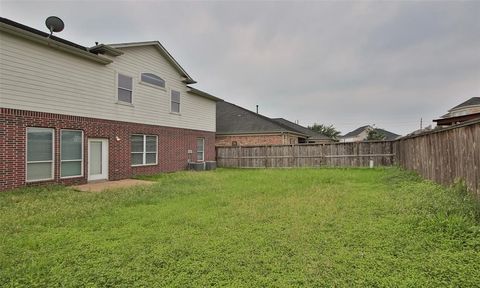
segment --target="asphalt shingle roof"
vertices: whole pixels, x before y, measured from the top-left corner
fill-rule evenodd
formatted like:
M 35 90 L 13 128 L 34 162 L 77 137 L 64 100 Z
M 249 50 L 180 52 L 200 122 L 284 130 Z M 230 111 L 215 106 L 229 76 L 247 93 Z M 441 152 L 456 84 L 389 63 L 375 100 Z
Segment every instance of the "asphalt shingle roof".
M 468 107 L 466 106 L 480 105 L 480 97 L 473 97 L 468 100 L 450 109 L 449 111 L 454 110 L 459 108 Z
M 329 140 L 331 139 L 327 136 L 300 125 L 282 118 L 273 118 L 274 121 L 288 127 L 308 136 L 308 138 L 314 140 L 314 139 L 319 140 Z
M 379 128 L 377 128 L 373 129 L 383 134 L 387 138 L 384 140 L 393 140 L 401 136 L 392 132 Z M 369 125 L 365 125 L 365 126 L 360 127 L 342 136 L 341 138 L 355 137 L 361 133 L 370 126 Z
M 304 134 L 279 123 L 265 116 L 256 113 L 231 103 L 224 101 L 217 102 L 216 111 L 216 134 L 245 134 L 249 133 L 256 134 L 278 132 L 286 132 L 305 135 Z

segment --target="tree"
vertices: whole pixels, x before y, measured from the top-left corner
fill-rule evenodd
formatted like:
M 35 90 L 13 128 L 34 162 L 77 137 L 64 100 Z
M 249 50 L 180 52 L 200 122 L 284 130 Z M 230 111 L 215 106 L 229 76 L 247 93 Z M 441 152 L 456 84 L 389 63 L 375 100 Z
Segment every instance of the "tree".
M 316 132 L 324 135 L 334 140 L 337 140 L 339 135 L 340 135 L 340 131 L 339 131 L 332 125 L 326 126 L 328 125 L 314 123 L 312 126 L 308 126 L 308 128 Z
M 369 141 L 376 140 L 385 140 L 386 138 L 386 137 L 383 133 L 376 129 L 373 129 L 369 131 L 368 135 L 366 140 L 371 140 Z

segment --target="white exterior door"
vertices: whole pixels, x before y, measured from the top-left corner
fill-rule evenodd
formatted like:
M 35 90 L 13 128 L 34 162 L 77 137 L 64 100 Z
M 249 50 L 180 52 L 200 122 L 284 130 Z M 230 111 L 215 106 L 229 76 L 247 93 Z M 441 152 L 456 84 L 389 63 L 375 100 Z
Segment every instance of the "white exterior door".
M 95 180 L 108 180 L 108 139 L 88 139 L 88 181 Z

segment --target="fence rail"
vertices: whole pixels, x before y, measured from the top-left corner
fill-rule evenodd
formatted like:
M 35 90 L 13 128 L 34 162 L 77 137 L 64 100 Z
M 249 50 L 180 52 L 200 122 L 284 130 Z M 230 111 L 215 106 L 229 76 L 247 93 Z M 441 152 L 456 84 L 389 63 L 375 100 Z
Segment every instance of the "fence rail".
M 463 179 L 469 189 L 480 199 L 480 120 L 416 136 L 408 137 L 393 141 L 383 141 L 348 143 L 322 144 L 277 145 L 267 146 L 216 147 L 218 167 L 253 168 L 314 167 L 326 166 L 347 167 L 362 167 L 369 166 L 369 161 L 373 160 L 375 166 L 387 166 L 398 165 L 407 169 L 416 171 L 425 178 L 447 185 L 451 184 L 458 179 Z
M 376 165 L 393 165 L 394 162 L 393 143 L 389 141 L 381 141 L 377 142 L 344 143 L 334 144 L 313 144 L 254 146 L 222 147 L 217 147 L 217 162 L 220 167 L 251 168 L 276 168 L 299 167 L 338 166 L 360 167 L 369 165 L 370 160 L 373 160 Z
M 466 124 L 408 138 L 403 138 L 395 142 L 396 160 L 401 167 L 418 172 L 423 177 L 445 185 L 449 185 L 460 179 L 464 180 L 469 190 L 473 192 L 480 200 L 480 119 Z

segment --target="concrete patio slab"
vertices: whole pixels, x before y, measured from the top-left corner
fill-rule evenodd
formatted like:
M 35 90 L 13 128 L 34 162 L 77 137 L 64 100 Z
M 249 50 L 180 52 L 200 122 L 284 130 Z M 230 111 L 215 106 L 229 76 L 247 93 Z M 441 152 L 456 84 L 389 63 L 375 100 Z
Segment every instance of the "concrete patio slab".
M 105 190 L 120 188 L 126 188 L 134 186 L 145 185 L 150 185 L 156 183 L 152 181 L 139 180 L 135 179 L 123 179 L 125 180 L 110 181 L 92 182 L 85 184 L 73 186 L 73 188 L 80 191 L 89 192 L 101 192 Z

